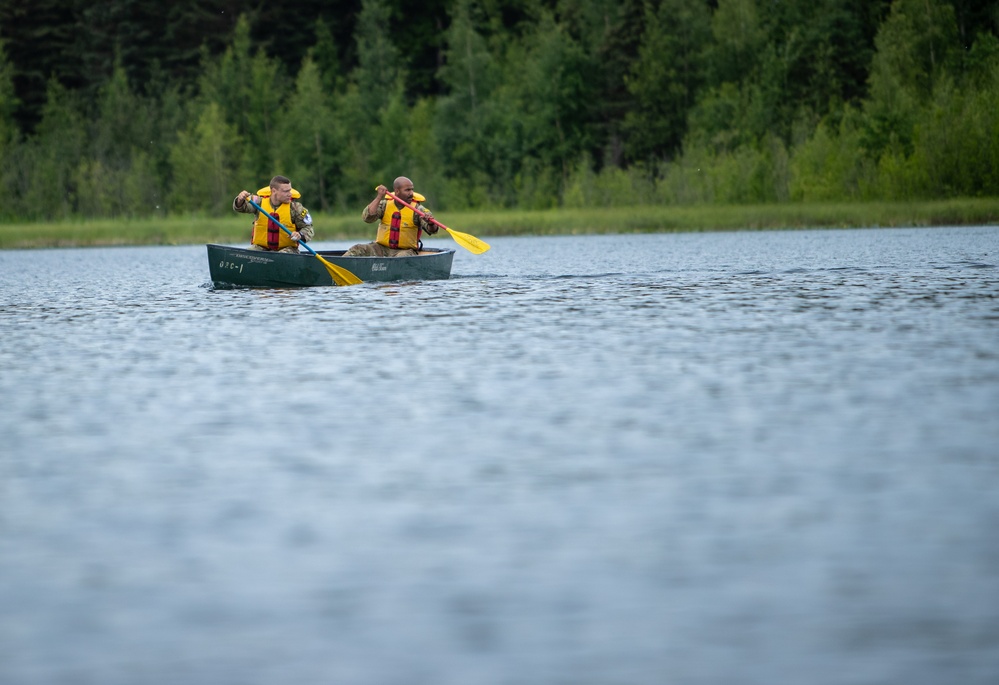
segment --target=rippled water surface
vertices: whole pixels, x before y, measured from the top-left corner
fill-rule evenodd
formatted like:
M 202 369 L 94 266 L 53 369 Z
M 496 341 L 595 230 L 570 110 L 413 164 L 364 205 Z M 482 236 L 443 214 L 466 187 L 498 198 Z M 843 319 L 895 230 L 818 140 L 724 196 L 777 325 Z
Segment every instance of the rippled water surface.
M 212 290 L 203 246 L 0 252 L 0 684 L 390 685 L 927 684 L 994 685 L 999 672 L 999 227 L 488 239 L 494 249 L 478 257 L 458 249 L 451 281 L 297 290 Z

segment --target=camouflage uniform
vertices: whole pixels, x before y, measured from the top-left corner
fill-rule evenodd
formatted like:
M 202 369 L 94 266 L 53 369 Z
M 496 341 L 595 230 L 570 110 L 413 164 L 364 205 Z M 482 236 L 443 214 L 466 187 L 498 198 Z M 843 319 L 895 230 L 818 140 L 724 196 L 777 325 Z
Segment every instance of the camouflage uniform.
M 417 249 L 394 249 L 375 242 L 355 245 L 348 249 L 344 256 L 374 256 L 379 257 L 414 256 L 418 254 Z M 430 235 L 436 234 L 438 227 L 428 220 L 433 217 L 431 212 L 417 202 L 412 202 L 416 207 L 429 218 L 425 218 L 414 211 L 414 222 L 419 229 Z M 374 214 L 369 213 L 369 206 L 365 206 L 362 212 L 362 220 L 366 223 L 378 223 L 384 214 L 386 206 L 390 200 L 384 197 L 379 203 Z
M 302 237 L 302 242 L 310 242 L 314 236 L 314 229 L 311 216 L 306 208 L 298 200 L 293 200 L 289 203 L 292 223 Z M 233 210 L 239 213 L 252 214 L 256 217 L 257 211 L 248 201 L 241 206 L 237 206 L 235 198 L 233 204 Z M 300 252 L 297 245 L 278 250 L 282 252 Z M 267 251 L 267 249 L 251 243 L 249 249 Z M 257 196 L 251 195 L 250 200 Z M 259 205 L 259 197 L 257 201 Z

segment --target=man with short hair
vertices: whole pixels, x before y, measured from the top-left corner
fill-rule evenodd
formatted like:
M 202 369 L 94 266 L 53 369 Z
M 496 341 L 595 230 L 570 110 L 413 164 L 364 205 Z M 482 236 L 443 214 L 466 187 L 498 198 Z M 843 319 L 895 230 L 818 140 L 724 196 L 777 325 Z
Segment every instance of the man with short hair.
M 390 201 L 386 196 L 388 190 L 383 184 L 377 187 L 377 196 L 362 210 L 362 220 L 366 223 L 379 223 L 375 242 L 354 245 L 345 252 L 343 256 L 374 256 L 381 257 L 416 256 L 422 247 L 421 236 L 424 231 L 431 235 L 437 233 L 438 227 L 430 221 L 432 214 L 420 204 L 427 199 L 415 192 L 412 181 L 405 177 L 397 177 L 393 184 L 393 194 L 402 201 L 416 206 L 426 216 L 422 216 L 397 200 Z
M 233 210 L 239 213 L 255 214 L 256 218 L 253 225 L 250 249 L 257 250 L 299 253 L 299 242 L 307 242 L 313 238 L 314 230 L 309 212 L 298 200 L 300 193 L 292 187 L 291 181 L 286 176 L 276 175 L 271 180 L 268 187 L 260 189 L 256 196 L 243 189 L 234 199 Z M 251 200 L 264 209 L 267 215 L 261 214 L 247 199 Z M 275 224 L 272 217 L 291 232 L 291 236 Z

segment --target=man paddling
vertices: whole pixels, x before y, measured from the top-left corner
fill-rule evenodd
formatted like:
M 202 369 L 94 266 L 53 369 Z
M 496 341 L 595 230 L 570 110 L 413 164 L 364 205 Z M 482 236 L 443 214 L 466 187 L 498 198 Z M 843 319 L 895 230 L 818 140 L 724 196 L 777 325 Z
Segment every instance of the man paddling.
M 292 188 L 291 182 L 286 176 L 276 175 L 271 180 L 268 187 L 260 190 L 256 196 L 243 189 L 233 201 L 233 208 L 236 212 L 257 215 L 253 225 L 250 249 L 260 250 L 299 253 L 299 242 L 307 242 L 313 238 L 314 230 L 309 212 L 297 199 L 301 194 Z M 271 217 L 263 215 L 246 199 L 248 198 L 265 210 Z M 274 218 L 291 231 L 290 235 L 274 224 L 270 217 Z
M 422 246 L 420 238 L 423 231 L 431 235 L 437 232 L 438 228 L 431 220 L 433 215 L 419 203 L 426 201 L 422 195 L 415 193 L 412 181 L 405 177 L 397 177 L 393 184 L 393 194 L 404 202 L 390 201 L 386 196 L 388 190 L 383 184 L 377 187 L 377 196 L 362 210 L 362 220 L 366 223 L 379 223 L 375 242 L 354 245 L 345 252 L 343 256 L 375 256 L 379 257 L 416 256 Z M 425 216 L 414 211 L 404 203 L 414 204 Z

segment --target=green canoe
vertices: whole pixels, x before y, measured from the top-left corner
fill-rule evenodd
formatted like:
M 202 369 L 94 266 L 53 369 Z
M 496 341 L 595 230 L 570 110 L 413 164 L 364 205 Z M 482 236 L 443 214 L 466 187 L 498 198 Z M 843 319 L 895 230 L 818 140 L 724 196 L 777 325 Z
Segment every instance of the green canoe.
M 333 286 L 331 275 L 320 259 L 306 252 L 300 254 L 260 251 L 228 246 L 209 244 L 207 249 L 211 279 L 216 288 L 253 287 L 283 288 L 288 287 Z M 348 270 L 363 281 L 386 282 L 391 281 L 449 279 L 454 253 L 452 249 L 423 248 L 418 256 L 385 258 L 379 257 L 343 257 L 344 251 L 316 251 L 328 262 Z

